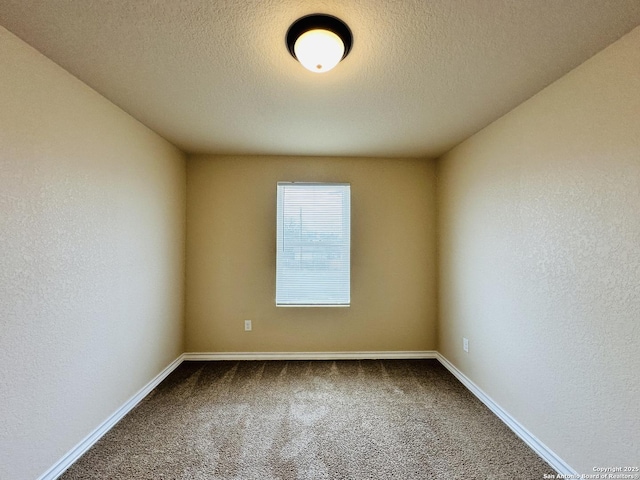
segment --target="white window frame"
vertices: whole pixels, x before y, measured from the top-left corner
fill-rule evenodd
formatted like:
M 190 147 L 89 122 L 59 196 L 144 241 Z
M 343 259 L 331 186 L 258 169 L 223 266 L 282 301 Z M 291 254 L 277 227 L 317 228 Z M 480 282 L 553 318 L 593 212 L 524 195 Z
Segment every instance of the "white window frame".
M 351 192 L 349 183 L 308 182 L 278 182 L 277 187 L 276 282 L 276 297 L 275 302 L 277 307 L 349 307 L 351 302 L 350 267 L 350 232 Z M 290 250 L 292 246 L 291 242 L 287 240 L 285 229 L 285 202 L 287 187 L 291 187 L 295 190 L 307 187 L 325 187 L 329 190 L 336 187 L 341 188 L 347 193 L 342 195 L 342 211 L 340 215 L 342 222 L 340 229 L 340 240 L 328 240 L 316 239 L 303 241 L 299 238 L 293 245 L 293 249 L 298 248 L 297 255 L 299 265 L 295 266 L 296 260 L 292 260 Z M 318 296 L 312 299 L 309 290 L 300 289 L 302 293 L 297 297 L 290 291 L 298 285 L 302 286 L 306 273 L 296 274 L 295 269 L 302 269 L 301 263 L 304 250 L 311 251 L 311 255 L 323 246 L 334 249 L 338 254 L 337 263 L 333 265 L 327 264 L 325 271 L 329 272 L 328 283 L 333 286 L 324 291 L 319 289 Z M 315 272 L 321 275 L 324 269 L 316 267 L 306 271 L 310 276 Z M 291 275 L 287 275 L 286 262 L 293 262 L 293 267 Z M 303 232 L 303 209 L 300 213 L 299 232 Z M 321 259 L 321 265 L 328 260 Z M 328 292 L 336 294 L 331 296 Z M 289 253 L 284 252 L 289 248 Z M 330 272 L 334 274 L 333 279 Z

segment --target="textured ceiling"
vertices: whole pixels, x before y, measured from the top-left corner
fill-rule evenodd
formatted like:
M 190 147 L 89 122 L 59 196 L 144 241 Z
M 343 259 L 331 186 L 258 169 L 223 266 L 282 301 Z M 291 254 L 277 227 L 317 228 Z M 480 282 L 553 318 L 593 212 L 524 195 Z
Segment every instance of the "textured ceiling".
M 435 157 L 479 130 L 640 24 L 640 0 L 334 0 L 314 1 L 284 0 L 0 0 L 0 25 L 4 26 L 187 153 Z M 288 53 L 283 39 L 290 24 L 302 15 L 320 12 L 342 17 L 354 32 L 354 48 L 348 57 L 332 71 L 323 75 L 307 72 Z

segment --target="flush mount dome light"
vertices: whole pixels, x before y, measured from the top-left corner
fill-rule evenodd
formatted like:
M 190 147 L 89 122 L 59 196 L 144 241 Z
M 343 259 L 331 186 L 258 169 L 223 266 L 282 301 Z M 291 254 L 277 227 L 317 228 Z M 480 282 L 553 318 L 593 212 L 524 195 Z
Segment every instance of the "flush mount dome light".
M 341 20 L 333 16 L 322 14 L 313 14 L 301 18 L 292 24 L 286 35 L 286 41 L 289 52 L 306 68 L 312 72 L 323 73 L 332 69 L 344 58 L 348 55 L 352 45 L 352 35 L 348 26 Z

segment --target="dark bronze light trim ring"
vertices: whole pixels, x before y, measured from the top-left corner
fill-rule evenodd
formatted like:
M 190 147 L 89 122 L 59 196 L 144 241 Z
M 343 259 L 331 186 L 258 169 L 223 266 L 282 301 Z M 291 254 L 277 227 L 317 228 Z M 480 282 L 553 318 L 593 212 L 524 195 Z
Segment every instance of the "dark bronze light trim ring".
M 342 41 L 344 45 L 344 52 L 342 59 L 346 57 L 351 49 L 353 41 L 353 37 L 350 29 L 343 21 L 334 16 L 323 14 L 312 14 L 300 18 L 293 23 L 287 32 L 286 37 L 287 48 L 292 56 L 297 59 L 294 49 L 295 44 L 298 38 L 303 34 L 311 30 L 320 29 L 327 30 L 337 35 Z

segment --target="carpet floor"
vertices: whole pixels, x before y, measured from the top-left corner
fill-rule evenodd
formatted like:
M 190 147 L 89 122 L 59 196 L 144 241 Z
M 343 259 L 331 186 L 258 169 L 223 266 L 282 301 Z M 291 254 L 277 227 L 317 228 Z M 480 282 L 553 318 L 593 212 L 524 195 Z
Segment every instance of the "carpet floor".
M 466 479 L 541 479 L 554 471 L 513 433 L 436 360 L 363 360 L 359 361 L 254 361 L 184 362 L 84 455 L 61 476 L 63 480 L 88 479 L 223 479 L 227 480 L 314 479 Z

